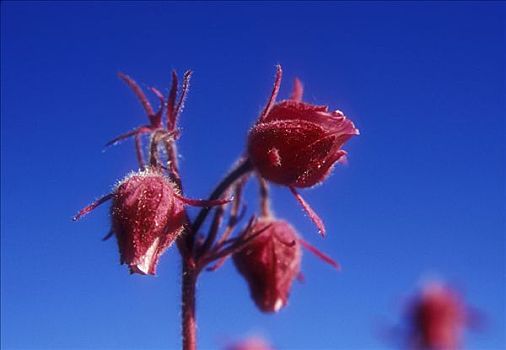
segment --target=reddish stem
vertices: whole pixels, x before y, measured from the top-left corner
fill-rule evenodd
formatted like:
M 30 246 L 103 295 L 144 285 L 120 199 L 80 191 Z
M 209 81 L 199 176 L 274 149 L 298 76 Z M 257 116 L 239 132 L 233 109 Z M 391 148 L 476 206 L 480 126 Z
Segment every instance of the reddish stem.
M 214 200 L 218 199 L 239 179 L 244 175 L 252 170 L 253 166 L 249 158 L 245 158 L 220 182 L 209 197 L 209 200 Z M 189 245 L 193 248 L 194 243 L 193 239 L 197 234 L 201 226 L 204 222 L 211 208 L 202 208 L 192 225 L 191 229 L 192 235 L 188 235 L 189 241 Z M 201 255 L 205 253 L 206 252 L 201 252 Z
M 182 303 L 181 307 L 182 313 L 182 350 L 196 350 L 196 313 L 195 309 L 196 291 L 196 283 L 199 272 L 195 265 L 191 250 L 186 243 L 185 239 L 193 233 L 186 229 L 182 236 L 178 239 L 177 246 L 181 256 L 182 262 L 182 273 L 181 277 L 182 285 Z M 177 146 L 173 140 L 165 140 L 165 148 L 167 152 L 167 168 L 170 169 L 170 176 L 175 183 L 178 189 L 183 193 L 182 182 L 179 174 L 179 170 L 177 154 Z M 186 212 L 188 223 L 190 221 Z
M 192 225 L 186 228 L 177 243 L 182 260 L 182 346 L 183 350 L 196 350 L 196 283 L 201 267 L 198 263 L 197 253 L 205 253 L 213 243 L 215 234 L 208 238 L 208 242 L 202 252 L 198 252 L 194 249 L 196 237 L 201 226 L 209 213 L 210 207 L 202 208 Z M 177 76 L 174 71 L 172 85 L 167 102 L 167 130 L 172 133 L 176 128 L 177 118 L 183 107 L 184 101 L 188 90 L 191 70 L 184 73 L 182 92 L 176 106 L 177 84 Z M 242 176 L 253 169 L 251 163 L 248 159 L 243 159 L 234 170 L 225 177 L 217 186 L 209 198 L 210 202 L 217 200 Z M 183 196 L 182 182 L 179 173 L 176 144 L 174 140 L 165 139 L 165 146 L 167 157 L 169 174 Z M 157 151 L 156 141 L 154 134 L 151 154 L 155 164 Z M 129 80 L 122 76 L 126 82 L 132 84 Z M 191 222 L 186 212 L 187 222 Z
M 195 306 L 196 284 L 198 272 L 191 257 L 183 257 L 182 278 L 182 324 L 183 350 L 196 350 L 196 319 Z
M 258 179 L 260 187 L 260 210 L 261 216 L 265 217 L 269 217 L 272 216 L 270 208 L 269 192 L 269 188 L 267 183 L 266 180 L 259 176 L 258 175 Z
M 194 262 L 196 252 L 193 248 L 195 237 L 199 229 L 209 212 L 209 208 L 202 208 L 197 218 L 193 223 L 192 227 L 187 228 L 177 243 L 182 259 L 182 336 L 183 340 L 182 345 L 183 350 L 196 350 L 196 282 L 201 268 Z M 225 177 L 218 185 L 210 196 L 210 200 L 215 200 L 222 196 L 235 181 L 247 172 L 251 170 L 251 164 L 248 159 L 241 161 L 238 167 Z M 182 193 L 182 183 L 179 174 L 177 155 L 177 151 L 175 142 L 165 142 L 171 176 Z

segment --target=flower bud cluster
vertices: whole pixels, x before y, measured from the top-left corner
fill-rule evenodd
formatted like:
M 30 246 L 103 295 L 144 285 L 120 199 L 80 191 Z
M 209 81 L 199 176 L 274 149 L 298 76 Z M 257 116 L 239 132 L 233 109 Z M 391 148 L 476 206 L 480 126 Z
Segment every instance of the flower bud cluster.
M 196 276 L 209 262 L 218 261 L 213 269 L 218 268 L 226 258 L 232 256 L 237 269 L 247 282 L 253 299 L 261 311 L 270 313 L 277 312 L 286 306 L 293 282 L 300 277 L 302 246 L 332 266 L 339 268 L 337 263 L 302 239 L 294 228 L 286 221 L 276 218 L 268 212 L 269 202 L 267 182 L 288 187 L 322 233 L 325 231 L 322 221 L 297 192 L 295 188 L 309 188 L 325 180 L 336 163 L 345 159 L 346 152 L 340 148 L 353 136 L 359 133 L 352 122 L 339 111 L 330 112 L 328 107 L 302 102 L 302 84 L 296 80 L 292 96 L 287 100 L 275 102 L 281 81 L 281 67 L 278 66 L 272 94 L 265 108 L 249 133 L 245 155 L 236 168 L 224 178 L 207 201 L 184 198 L 181 191 L 182 183 L 177 165 L 178 156 L 174 140 L 178 137 L 177 119 L 183 107 L 189 84 L 191 71 L 185 73 L 181 92 L 178 99 L 177 75 L 173 73 L 172 85 L 166 99 L 156 88 L 149 88 L 159 100 L 160 107 L 155 111 L 139 85 L 127 75 L 120 74 L 120 78 L 131 88 L 140 101 L 150 122 L 117 137 L 106 145 L 111 145 L 131 137 L 135 138 L 136 152 L 140 170 L 132 173 L 119 182 L 112 192 L 80 211 L 74 219 L 78 219 L 106 201 L 111 200 L 111 234 L 117 238 L 121 263 L 128 265 L 131 273 L 154 275 L 161 255 L 184 234 L 184 240 L 178 246 L 186 266 L 196 271 Z M 235 237 L 231 237 L 239 220 L 240 194 L 250 173 L 255 173 L 263 184 L 261 194 L 263 209 L 258 219 L 254 219 Z M 207 237 L 201 237 L 200 229 L 212 207 L 217 206 Z M 192 223 L 186 212 L 186 205 L 205 206 Z M 237 196 L 231 209 L 222 206 L 230 201 L 222 198 L 234 188 Z M 220 234 L 220 224 L 228 209 L 230 219 L 227 228 Z M 144 150 L 140 139 L 147 134 L 150 138 L 150 145 Z M 145 164 L 143 156 L 149 154 L 149 164 Z M 168 161 L 166 165 L 160 164 L 163 157 Z

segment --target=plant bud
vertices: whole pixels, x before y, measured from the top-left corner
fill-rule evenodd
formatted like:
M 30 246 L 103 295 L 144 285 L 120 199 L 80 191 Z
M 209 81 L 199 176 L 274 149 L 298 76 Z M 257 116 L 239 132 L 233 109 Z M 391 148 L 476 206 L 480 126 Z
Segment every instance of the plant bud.
M 256 124 L 250 132 L 248 142 L 248 152 L 251 160 L 260 175 L 270 181 L 282 185 L 303 188 L 313 186 L 322 181 L 328 176 L 336 162 L 345 160 L 346 152 L 340 148 L 353 136 L 359 134 L 353 123 L 339 111 L 329 112 L 327 106 L 318 106 L 294 100 L 286 100 L 273 105 L 265 117 Z
M 233 255 L 233 260 L 236 267 L 248 283 L 252 298 L 260 310 L 264 312 L 277 312 L 286 305 L 293 280 L 299 275 L 302 252 L 298 240 L 298 236 L 294 228 L 285 221 L 268 218 L 262 218 L 257 221 L 245 235 L 245 238 L 261 231 L 258 236 L 254 237 L 243 249 Z
M 112 230 L 117 238 L 122 264 L 127 264 L 130 268 L 131 273 L 147 274 L 154 275 L 160 255 L 171 245 L 182 231 L 185 220 L 184 209 L 184 204 L 177 195 L 174 186 L 166 177 L 159 173 L 151 170 L 147 170 L 135 173 L 128 176 L 118 184 L 112 198 L 111 214 L 112 220 Z
M 452 290 L 440 284 L 432 283 L 425 288 L 411 307 L 411 320 L 412 333 L 410 339 L 411 342 L 416 349 L 453 350 L 459 349 L 463 330 L 466 323 L 466 307 L 456 293 Z

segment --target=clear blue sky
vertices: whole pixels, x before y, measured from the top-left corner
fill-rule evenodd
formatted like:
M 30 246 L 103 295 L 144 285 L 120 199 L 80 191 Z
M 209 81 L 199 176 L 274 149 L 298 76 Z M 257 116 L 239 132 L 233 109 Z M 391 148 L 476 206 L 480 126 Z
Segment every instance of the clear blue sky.
M 183 3 L 1 2 L 1 166 L 1 346 L 5 349 L 177 349 L 179 345 L 179 258 L 174 249 L 162 257 L 158 278 L 130 276 L 120 264 L 115 241 L 99 241 L 109 228 L 107 207 L 101 208 L 81 222 L 71 223 L 71 215 L 94 198 L 109 191 L 112 184 L 136 166 L 132 142 L 101 152 L 105 141 L 146 121 L 138 103 L 115 74 L 121 70 L 135 77 L 142 84 L 168 88 L 170 69 L 194 69 L 195 75 L 181 123 L 182 172 L 189 197 L 204 197 L 242 151 L 247 133 L 270 92 L 275 64 L 282 64 L 286 73 L 281 95 L 288 96 L 291 80 L 298 75 L 306 85 L 306 101 L 342 109 L 359 127 L 362 135 L 348 142 L 349 166 L 338 168 L 324 186 L 303 192 L 328 225 L 328 237 L 323 241 L 285 189 L 274 190 L 275 213 L 291 221 L 305 238 L 338 259 L 344 267 L 339 274 L 306 253 L 302 264 L 307 282 L 294 285 L 289 306 L 277 316 L 259 314 L 249 297 L 246 285 L 229 262 L 221 271 L 200 278 L 198 303 L 199 341 L 203 349 L 216 349 L 227 340 L 260 333 L 282 349 L 389 349 L 379 335 L 382 328 L 394 324 L 405 300 L 427 276 L 439 276 L 459 286 L 468 301 L 487 315 L 488 326 L 482 333 L 467 333 L 468 349 L 500 349 L 505 347 L 505 66 L 505 3 L 442 2 L 404 3 Z

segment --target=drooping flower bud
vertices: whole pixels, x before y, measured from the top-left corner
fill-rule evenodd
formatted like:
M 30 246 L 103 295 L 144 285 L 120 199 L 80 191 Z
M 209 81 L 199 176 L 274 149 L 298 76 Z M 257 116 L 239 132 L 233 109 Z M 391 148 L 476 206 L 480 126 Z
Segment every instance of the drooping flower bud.
M 261 218 L 247 231 L 246 236 L 261 232 L 255 237 L 241 250 L 233 255 L 233 260 L 236 267 L 248 283 L 252 298 L 260 310 L 264 312 L 277 312 L 286 305 L 290 291 L 292 283 L 299 273 L 301 260 L 301 250 L 298 240 L 298 236 L 294 228 L 285 221 L 268 218 Z
M 131 273 L 149 274 L 154 275 L 160 255 L 171 245 L 182 231 L 185 220 L 184 203 L 177 195 L 173 184 L 163 175 L 155 171 L 146 170 L 141 172 L 134 173 L 123 180 L 118 184 L 114 192 L 111 209 L 112 229 L 117 238 L 121 257 L 121 263 L 129 265 Z
M 297 79 L 295 84 L 291 99 L 275 103 L 276 98 L 281 78 L 281 70 L 278 66 L 278 72 L 273 92 L 271 98 L 255 126 L 250 131 L 248 141 L 248 154 L 258 173 L 269 181 L 286 186 L 302 188 L 313 186 L 322 181 L 328 176 L 335 163 L 345 159 L 346 152 L 340 148 L 353 136 L 359 134 L 358 128 L 339 111 L 330 112 L 327 106 L 312 105 L 301 101 L 302 95 L 302 84 Z
M 132 173 L 118 183 L 113 192 L 102 197 L 79 211 L 73 219 L 75 221 L 83 217 L 108 200 L 112 200 L 111 213 L 112 223 L 111 232 L 103 239 L 105 240 L 116 234 L 119 247 L 121 264 L 128 264 L 131 273 L 154 275 L 160 255 L 175 241 L 182 232 L 186 222 L 185 205 L 204 207 L 211 207 L 228 203 L 231 199 L 202 200 L 183 197 L 172 182 L 160 172 L 160 167 L 149 167 L 142 171 Z
M 427 286 L 413 303 L 410 310 L 410 323 L 411 333 L 409 339 L 411 346 L 417 349 L 446 350 L 455 350 L 460 348 L 462 333 L 466 324 L 469 320 L 469 316 L 466 311 L 466 307 L 456 292 L 439 283 L 432 283 Z

